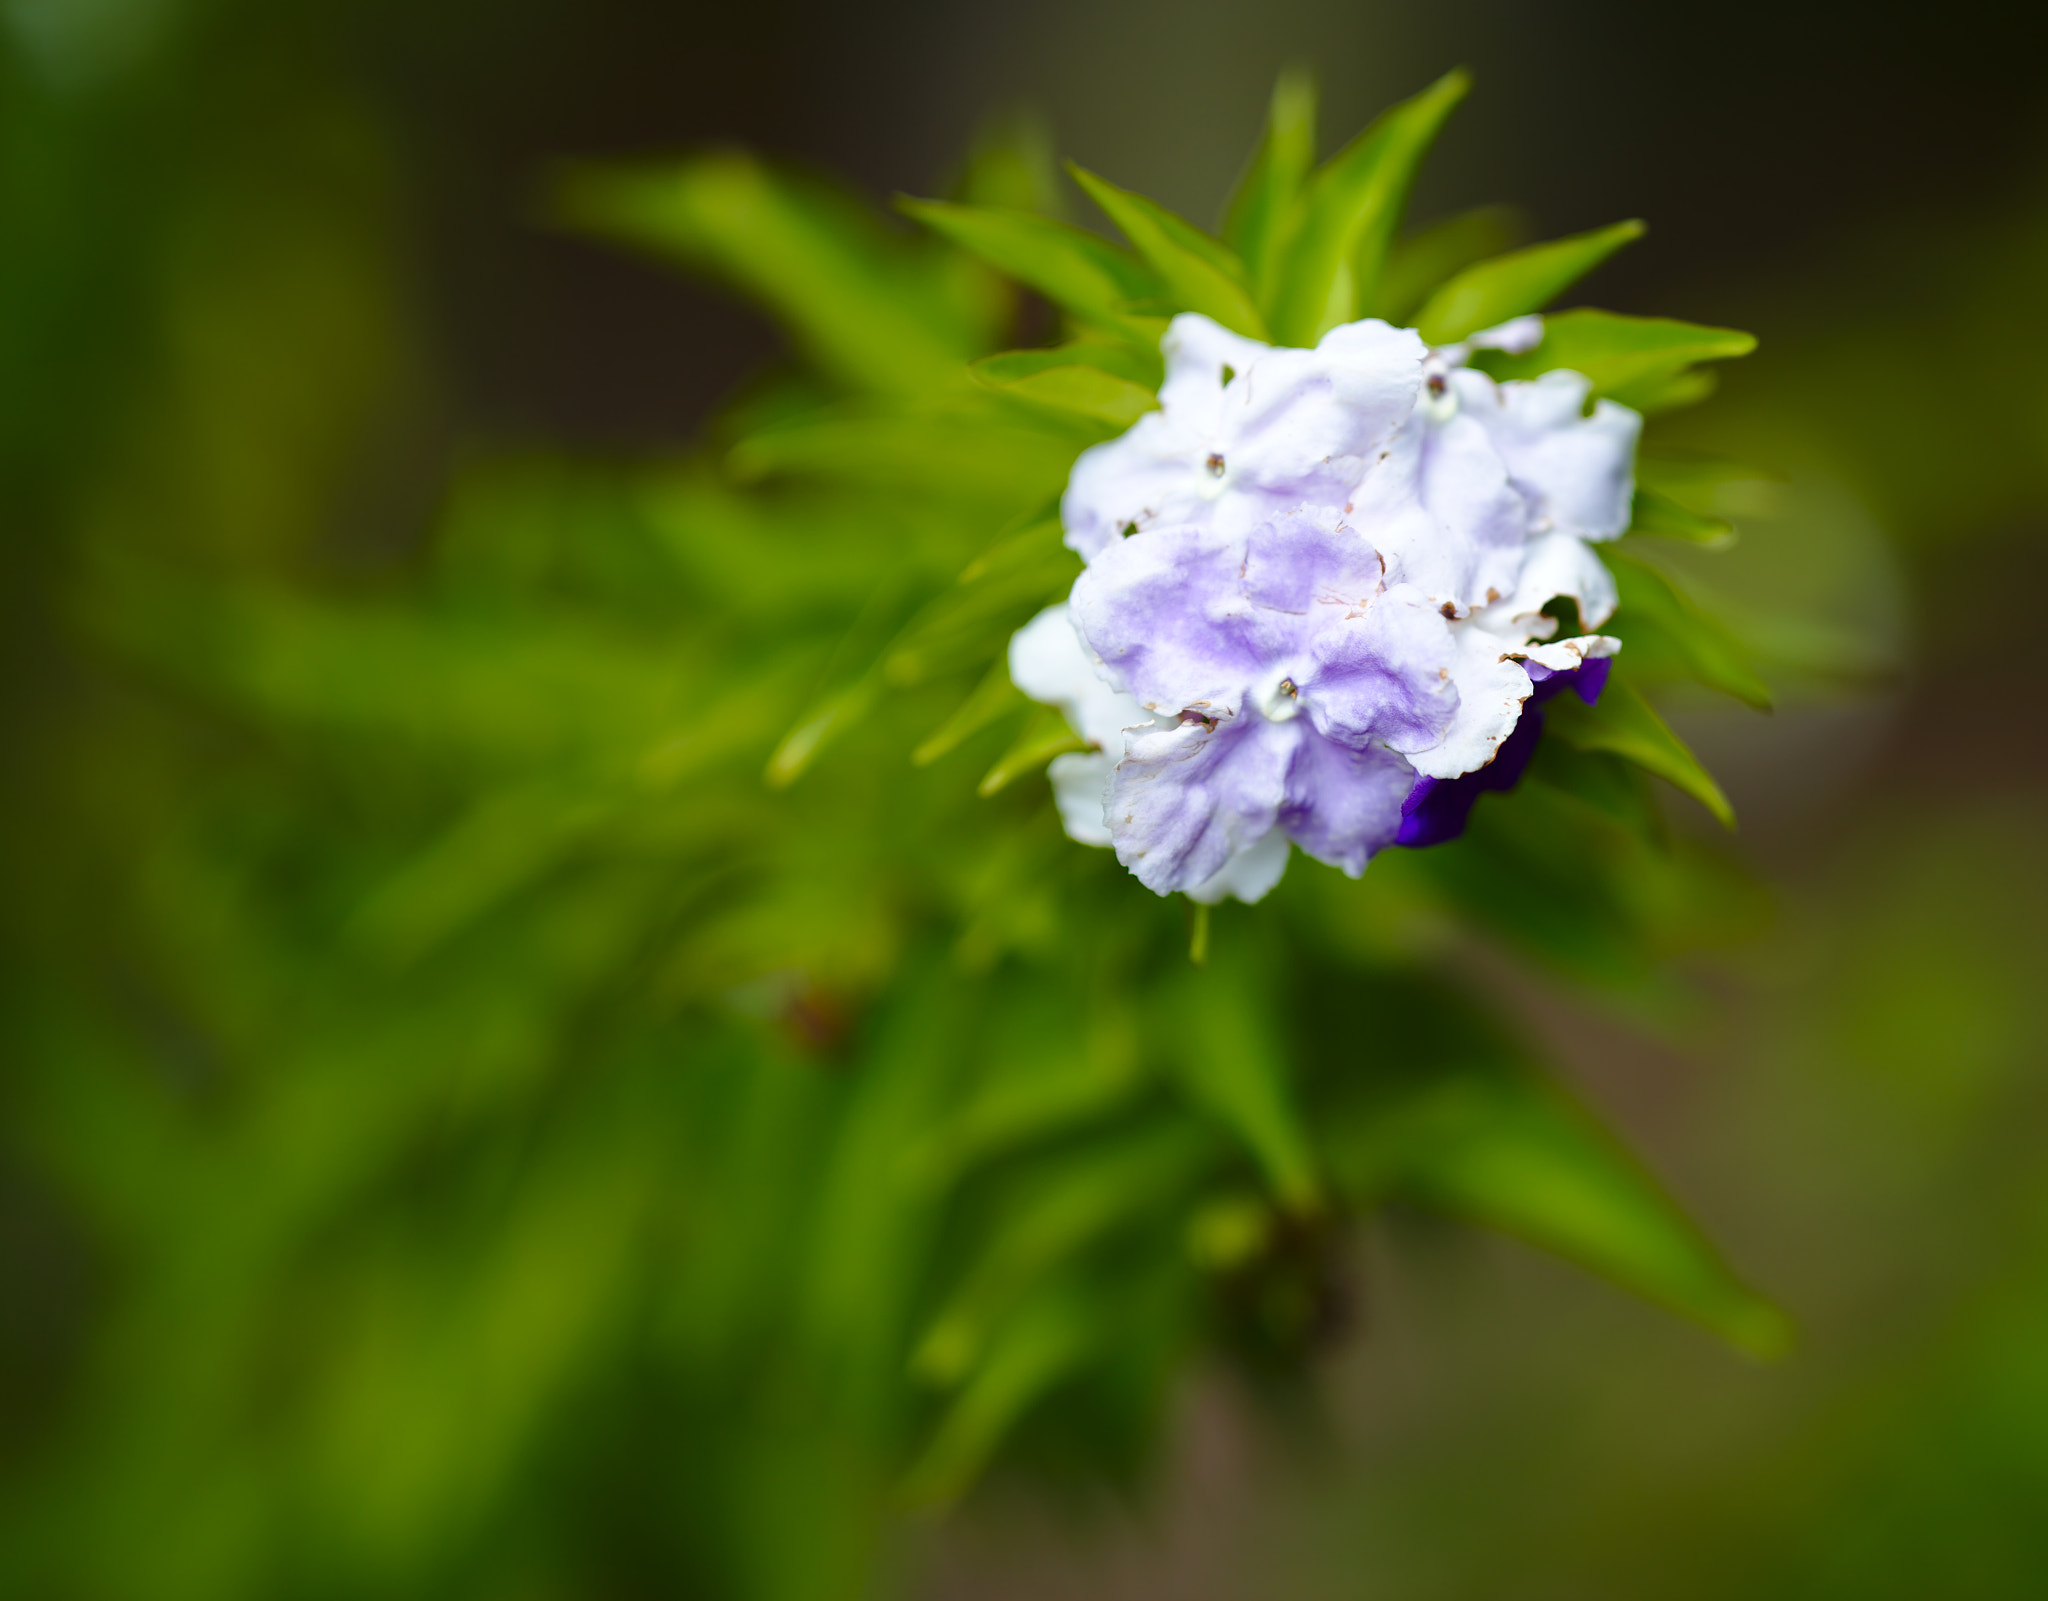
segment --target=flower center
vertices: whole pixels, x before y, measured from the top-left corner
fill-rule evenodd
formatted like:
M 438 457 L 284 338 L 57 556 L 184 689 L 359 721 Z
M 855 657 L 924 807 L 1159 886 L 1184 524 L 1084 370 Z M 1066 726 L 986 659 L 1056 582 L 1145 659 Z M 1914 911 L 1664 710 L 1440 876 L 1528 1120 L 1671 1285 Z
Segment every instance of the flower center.
M 1300 690 L 1292 678 L 1283 674 L 1257 688 L 1254 693 L 1254 702 L 1261 716 L 1271 722 L 1285 722 L 1299 716 L 1303 708 L 1299 698 Z
M 1448 373 L 1437 356 L 1433 354 L 1427 366 L 1420 409 L 1434 421 L 1443 422 L 1455 415 L 1459 408 L 1458 395 L 1450 383 Z

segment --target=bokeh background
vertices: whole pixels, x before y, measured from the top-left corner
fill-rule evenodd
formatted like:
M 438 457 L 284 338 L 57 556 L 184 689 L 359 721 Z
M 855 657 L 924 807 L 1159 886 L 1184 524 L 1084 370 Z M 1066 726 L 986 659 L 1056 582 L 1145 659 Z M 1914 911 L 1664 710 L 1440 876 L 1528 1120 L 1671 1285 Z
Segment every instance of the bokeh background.
M 908 1582 L 930 1597 L 2034 1596 L 2048 1586 L 2048 837 L 2048 762 L 2032 629 L 2048 552 L 2048 74 L 2020 7 L 1438 3 L 709 5 L 636 1 L 8 0 L 0 8 L 0 455 L 6 1058 L 0 1089 L 0 1492 L 19 1531 L 54 1481 L 156 1482 L 134 1462 L 165 1442 L 124 1431 L 107 1363 L 150 1390 L 150 1344 L 108 1357 L 101 1322 L 134 1265 L 105 1243 L 93 1193 L 43 1147 L 49 1110 L 86 1079 L 43 1025 L 44 1001 L 89 966 L 155 1046 L 168 1101 L 201 1094 L 214 1065 L 128 969 L 130 907 L 160 809 L 133 691 L 92 668 L 76 617 L 83 576 L 108 547 L 173 550 L 216 571 L 376 586 L 414 561 L 466 463 L 522 451 L 626 462 L 673 452 L 775 345 L 766 323 L 713 291 L 545 225 L 542 194 L 558 163 L 735 141 L 839 175 L 871 195 L 938 192 L 987 114 L 1034 107 L 1067 155 L 1200 219 L 1213 216 L 1255 134 L 1275 70 L 1305 62 L 1324 83 L 1326 142 L 1459 62 L 1478 85 L 1422 176 L 1414 216 L 1510 200 L 1543 237 L 1639 215 L 1652 231 L 1584 287 L 1587 302 L 1752 329 L 1763 342 L 1685 430 L 1782 478 L 1741 509 L 1743 543 L 1699 580 L 1784 621 L 1776 714 L 1674 709 L 1745 818 L 1738 846 L 1771 890 L 1754 938 L 1695 969 L 1692 1001 L 1659 1009 L 1537 988 L 1477 948 L 1461 956 L 1802 1328 L 1797 1352 L 1768 1368 L 1531 1252 L 1396 1214 L 1373 1227 L 1356 1268 L 1359 1320 L 1313 1377 L 1315 1405 L 1276 1412 L 1220 1372 L 1190 1382 L 1150 1492 L 1053 1503 L 1000 1480 L 913 1542 Z M 605 1594 L 643 1594 L 627 1560 Z

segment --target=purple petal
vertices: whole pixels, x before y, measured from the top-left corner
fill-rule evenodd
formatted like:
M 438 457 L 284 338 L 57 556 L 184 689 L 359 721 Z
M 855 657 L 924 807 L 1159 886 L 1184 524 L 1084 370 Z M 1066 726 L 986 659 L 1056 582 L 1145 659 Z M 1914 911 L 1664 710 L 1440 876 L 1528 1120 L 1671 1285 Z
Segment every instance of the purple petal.
M 1356 751 L 1311 733 L 1301 741 L 1287 774 L 1286 801 L 1279 820 L 1290 837 L 1313 857 L 1358 878 L 1371 855 L 1395 842 L 1402 824 L 1402 803 L 1414 779 L 1411 767 L 1400 757 L 1376 747 Z
M 1192 721 L 1178 727 L 1131 732 L 1110 784 L 1107 819 L 1119 860 L 1150 888 L 1161 894 L 1202 886 L 1239 853 L 1271 830 L 1287 797 L 1287 776 L 1294 752 L 1305 732 L 1298 724 L 1275 724 L 1253 717 L 1207 725 Z
M 1244 545 L 1212 530 L 1173 529 L 1127 539 L 1105 550 L 1076 580 L 1068 605 L 1081 633 L 1115 679 L 1143 705 L 1170 717 L 1192 707 L 1213 716 L 1235 714 L 1245 689 L 1292 646 L 1305 627 L 1301 619 L 1252 605 L 1243 592 Z

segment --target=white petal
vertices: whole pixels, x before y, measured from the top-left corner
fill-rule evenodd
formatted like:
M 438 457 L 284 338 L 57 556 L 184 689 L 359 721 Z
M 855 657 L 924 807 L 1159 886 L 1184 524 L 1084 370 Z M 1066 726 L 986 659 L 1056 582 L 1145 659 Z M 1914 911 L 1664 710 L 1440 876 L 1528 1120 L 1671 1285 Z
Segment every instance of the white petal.
M 1122 730 L 1152 721 L 1149 715 L 1135 700 L 1106 683 L 1073 625 L 1065 602 L 1043 610 L 1012 637 L 1009 649 L 1009 668 L 1013 683 L 1030 698 L 1058 708 L 1078 735 L 1100 749 L 1120 750 Z
M 1622 641 L 1611 636 L 1585 635 L 1546 644 L 1527 646 L 1515 653 L 1524 661 L 1533 661 L 1555 672 L 1573 671 L 1587 661 L 1616 655 L 1621 648 Z
M 1106 801 L 1115 760 L 1109 753 L 1095 752 L 1068 752 L 1052 759 L 1048 771 L 1057 808 L 1066 834 L 1080 844 L 1106 848 L 1113 843 L 1107 820 Z
M 1536 348 L 1544 338 L 1544 318 L 1539 314 L 1527 314 L 1469 335 L 1464 343 L 1472 349 L 1495 349 L 1511 354 L 1521 354 Z
M 1162 408 L 1181 417 L 1185 426 L 1199 432 L 1211 432 L 1221 424 L 1225 386 L 1273 347 L 1229 331 L 1205 316 L 1184 312 L 1173 319 L 1160 343 L 1167 370 L 1159 395 Z
M 1642 420 L 1638 413 L 1607 400 L 1598 401 L 1590 418 L 1583 411 L 1592 381 L 1570 370 L 1551 371 L 1534 380 L 1495 384 L 1483 374 L 1467 369 L 1452 375 L 1463 404 L 1488 430 L 1513 482 L 1529 501 L 1536 531 L 1563 530 L 1591 540 L 1617 537 L 1628 528 L 1633 487 L 1633 460 Z
M 1144 416 L 1123 436 L 1089 448 L 1077 459 L 1060 505 L 1066 544 L 1088 561 L 1117 540 L 1128 525 L 1143 529 L 1159 525 L 1205 524 L 1209 520 L 1216 485 L 1204 466 L 1216 442 L 1191 432 L 1177 416 L 1155 411 Z
M 1229 896 L 1246 903 L 1256 903 L 1275 887 L 1284 873 L 1289 860 L 1290 842 L 1286 834 L 1276 827 L 1250 845 L 1240 849 L 1209 879 L 1184 893 L 1199 903 L 1213 905 Z
M 1404 752 L 1419 774 L 1440 779 L 1453 778 L 1486 765 L 1516 725 L 1533 685 L 1527 673 L 1512 656 L 1524 652 L 1483 628 L 1467 622 L 1452 625 L 1459 651 L 1450 672 L 1459 703 L 1440 741 L 1427 749 Z
M 1567 596 L 1576 601 L 1582 625 L 1595 629 L 1613 615 L 1617 602 L 1613 576 L 1585 542 L 1567 533 L 1553 532 L 1531 539 L 1514 592 L 1487 609 L 1482 625 L 1499 635 L 1520 640 L 1548 637 L 1556 628 L 1555 620 L 1543 615 L 1543 607 L 1556 597 Z

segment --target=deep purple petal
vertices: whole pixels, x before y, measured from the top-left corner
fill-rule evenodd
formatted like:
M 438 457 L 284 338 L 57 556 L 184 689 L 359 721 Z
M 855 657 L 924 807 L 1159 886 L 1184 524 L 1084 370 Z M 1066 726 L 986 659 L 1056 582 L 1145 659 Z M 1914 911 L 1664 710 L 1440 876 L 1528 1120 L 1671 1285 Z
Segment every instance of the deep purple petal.
M 1489 764 L 1453 779 L 1419 778 L 1401 805 L 1402 819 L 1395 844 L 1418 848 L 1446 842 L 1462 835 L 1474 804 L 1482 793 L 1509 791 L 1520 781 L 1539 743 L 1544 719 L 1537 705 L 1569 689 L 1589 705 L 1596 704 L 1609 676 L 1613 659 L 1599 656 L 1569 670 L 1557 671 L 1532 661 L 1525 665 L 1535 688 L 1516 725 Z

